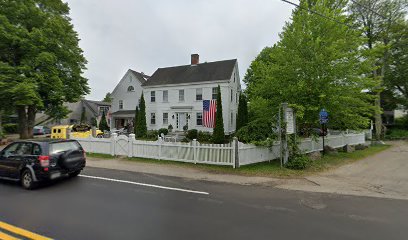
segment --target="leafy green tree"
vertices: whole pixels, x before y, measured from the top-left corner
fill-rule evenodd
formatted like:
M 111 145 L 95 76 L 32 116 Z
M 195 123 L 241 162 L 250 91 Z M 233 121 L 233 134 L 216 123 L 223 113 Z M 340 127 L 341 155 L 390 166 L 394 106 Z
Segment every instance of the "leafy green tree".
M 82 109 L 80 121 L 81 124 L 87 123 L 86 114 L 86 110 L 84 106 Z
M 247 125 L 248 121 L 248 112 L 247 99 L 245 94 L 241 93 L 239 99 L 238 111 L 236 121 L 236 132 L 241 128 Z
M 341 129 L 355 129 L 368 127 L 369 117 L 374 112 L 373 101 L 373 96 L 364 92 L 367 89 L 371 89 L 378 85 L 378 81 L 363 74 L 372 71 L 372 63 L 368 57 L 368 53 L 360 48 L 364 40 L 360 32 L 347 26 L 351 24 L 351 19 L 345 14 L 346 6 L 344 1 L 338 1 L 316 0 L 317 1 L 300 1 L 301 8 L 294 9 L 292 16 L 292 22 L 286 24 L 280 36 L 280 41 L 272 47 L 265 48 L 256 59 L 252 62 L 244 80 L 247 85 L 247 91 L 250 103 L 249 108 L 256 107 L 256 114 L 271 118 L 277 114 L 280 103 L 287 102 L 301 114 L 297 115 L 297 123 L 301 128 L 314 126 L 318 124 L 318 112 L 324 107 L 331 115 L 330 123 L 331 127 Z M 321 13 L 335 20 L 330 20 L 313 13 L 313 11 Z
M 91 120 L 91 126 L 97 127 L 96 126 L 98 125 L 97 122 L 96 118 L 92 117 Z
M 134 121 L 134 132 L 136 136 L 137 128 L 139 120 L 138 117 L 139 119 L 139 109 L 137 105 L 136 107 Z
M 352 16 L 356 25 L 362 29 L 362 33 L 365 38 L 364 47 L 370 50 L 374 53 L 372 56 L 375 60 L 372 64 L 376 67 L 371 71 L 372 77 L 379 79 L 379 84 L 377 87 L 370 89 L 376 96 L 374 104 L 375 104 L 375 129 L 377 140 L 381 137 L 382 132 L 381 103 L 381 93 L 389 84 L 385 82 L 394 78 L 386 78 L 387 74 L 389 77 L 391 73 L 387 73 L 391 58 L 391 49 L 395 42 L 393 35 L 393 30 L 397 24 L 398 25 L 405 21 L 408 4 L 407 0 L 355 0 L 357 1 L 352 1 L 348 9 Z
M 217 144 L 221 144 L 224 143 L 225 139 L 224 127 L 223 116 L 222 106 L 221 93 L 220 87 L 218 84 L 217 93 L 217 107 L 215 119 L 215 126 L 213 132 L 213 142 Z
M 107 123 L 106 119 L 105 112 L 103 112 L 102 115 L 99 125 L 99 130 L 104 131 L 109 131 L 110 129 Z
M 135 132 L 136 137 L 145 137 L 147 133 L 146 113 L 146 109 L 144 97 L 143 92 L 142 94 L 139 103 L 139 107 L 140 109 L 138 113 L 139 116 L 137 117 L 136 115 L 137 120 L 137 124 L 135 128 L 136 131 Z
M 68 4 L 58 0 L 49 1 L 39 0 L 18 0 L 14 1 L 0 1 L 0 84 L 3 96 L 10 100 L 10 106 L 18 113 L 20 138 L 32 138 L 36 111 L 43 110 L 52 117 L 64 110 L 62 106 L 63 102 L 75 102 L 90 91 L 86 79 L 81 76 L 85 68 L 86 61 L 81 50 L 78 45 L 79 39 L 70 22 Z
M 101 101 L 111 103 L 112 101 L 111 93 L 109 91 L 107 94 L 106 92 L 105 98 Z

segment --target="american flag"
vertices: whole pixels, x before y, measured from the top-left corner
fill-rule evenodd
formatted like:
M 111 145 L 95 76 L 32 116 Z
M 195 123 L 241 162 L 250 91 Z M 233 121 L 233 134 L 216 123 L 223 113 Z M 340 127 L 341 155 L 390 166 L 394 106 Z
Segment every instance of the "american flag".
M 210 128 L 214 128 L 215 124 L 216 103 L 216 100 L 203 100 L 203 126 L 206 127 Z

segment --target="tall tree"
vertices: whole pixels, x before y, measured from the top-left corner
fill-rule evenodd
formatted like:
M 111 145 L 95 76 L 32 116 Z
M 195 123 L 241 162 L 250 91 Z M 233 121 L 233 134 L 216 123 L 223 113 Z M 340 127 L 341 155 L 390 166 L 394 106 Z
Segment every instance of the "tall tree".
M 249 97 L 251 112 L 253 107 L 257 108 L 256 113 L 271 119 L 273 114 L 278 112 L 278 107 L 285 101 L 297 109 L 298 125 L 304 129 L 318 124 L 318 114 L 321 108 L 327 109 L 331 116 L 330 125 L 335 128 L 342 129 L 354 129 L 367 127 L 370 115 L 374 109 L 372 105 L 373 96 L 364 92 L 364 90 L 373 88 L 379 84 L 376 80 L 363 74 L 372 70 L 372 65 L 367 56 L 367 52 L 360 49 L 363 39 L 360 32 L 350 27 L 351 21 L 346 14 L 346 1 L 338 0 L 317 0 L 313 1 L 300 1 L 300 7 L 292 11 L 292 22 L 286 24 L 280 36 L 280 41 L 272 47 L 264 49 L 258 57 L 252 62 L 244 80 L 247 85 L 247 92 Z M 329 18 L 323 18 L 315 12 L 325 15 Z
M 82 109 L 80 121 L 81 124 L 87 123 L 86 114 L 86 110 L 84 106 Z
M 103 112 L 102 115 L 98 128 L 100 129 L 98 130 L 105 131 L 109 131 L 110 129 L 107 123 L 106 118 L 105 112 Z
M 49 1 L 39 0 L 18 0 L 14 1 L 0 1 L 0 84 L 7 89 L 4 93 L 14 103 L 10 106 L 17 110 L 19 121 L 20 138 L 27 138 L 32 137 L 36 112 L 43 109 L 51 116 L 66 111 L 62 104 L 66 102 L 74 102 L 89 91 L 87 80 L 81 76 L 85 67 L 86 61 L 81 50 L 78 45 L 79 39 L 70 22 L 68 4 L 58 0 Z
M 377 140 L 381 137 L 382 130 L 381 105 L 381 92 L 387 84 L 384 84 L 384 78 L 390 62 L 390 49 L 393 44 L 392 29 L 395 24 L 404 21 L 408 0 L 355 0 L 350 3 L 349 10 L 357 25 L 363 30 L 363 34 L 366 40 L 364 46 L 369 49 L 375 51 L 375 62 L 372 64 L 376 67 L 372 72 L 372 77 L 379 79 L 380 83 L 379 86 L 370 90 L 376 95 L 375 102 L 376 109 L 375 114 L 375 129 Z
M 110 92 L 106 93 L 106 94 L 103 100 L 101 101 L 111 103 L 112 101 L 111 93 Z
M 147 130 L 146 113 L 146 109 L 144 97 L 144 94 L 142 93 L 139 103 L 140 110 L 139 111 L 139 117 L 137 117 L 137 123 L 136 128 L 135 126 L 136 132 L 135 133 L 136 137 L 145 137 L 147 134 Z
M 240 92 L 239 100 L 238 111 L 236 121 L 236 132 L 241 128 L 247 125 L 248 121 L 248 114 L 247 99 L 245 94 L 241 93 Z
M 224 143 L 225 139 L 224 127 L 223 114 L 222 107 L 221 92 L 220 87 L 218 84 L 217 93 L 217 103 L 215 121 L 215 126 L 213 132 L 213 142 L 216 143 L 220 144 Z

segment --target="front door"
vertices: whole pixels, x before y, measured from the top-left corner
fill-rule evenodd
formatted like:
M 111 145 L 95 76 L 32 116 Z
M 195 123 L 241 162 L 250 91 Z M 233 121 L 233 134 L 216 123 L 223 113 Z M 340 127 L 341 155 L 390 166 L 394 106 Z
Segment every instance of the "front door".
M 186 124 L 187 123 L 186 118 L 186 113 L 179 113 L 177 114 L 178 118 L 178 125 L 177 129 L 181 131 L 183 130 L 183 128 Z

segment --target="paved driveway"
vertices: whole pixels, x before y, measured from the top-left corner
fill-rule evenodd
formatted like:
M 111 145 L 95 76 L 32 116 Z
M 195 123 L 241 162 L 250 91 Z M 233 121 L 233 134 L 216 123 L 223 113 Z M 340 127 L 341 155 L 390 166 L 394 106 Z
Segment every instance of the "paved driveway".
M 345 194 L 370 196 L 391 198 L 404 199 L 408 199 L 408 142 L 398 141 L 400 142 L 391 142 L 393 147 L 375 155 L 354 163 L 343 166 L 336 169 L 313 176 L 307 177 L 306 181 L 302 180 L 290 180 L 278 186 L 278 187 L 287 189 L 320 192 L 340 193 Z

